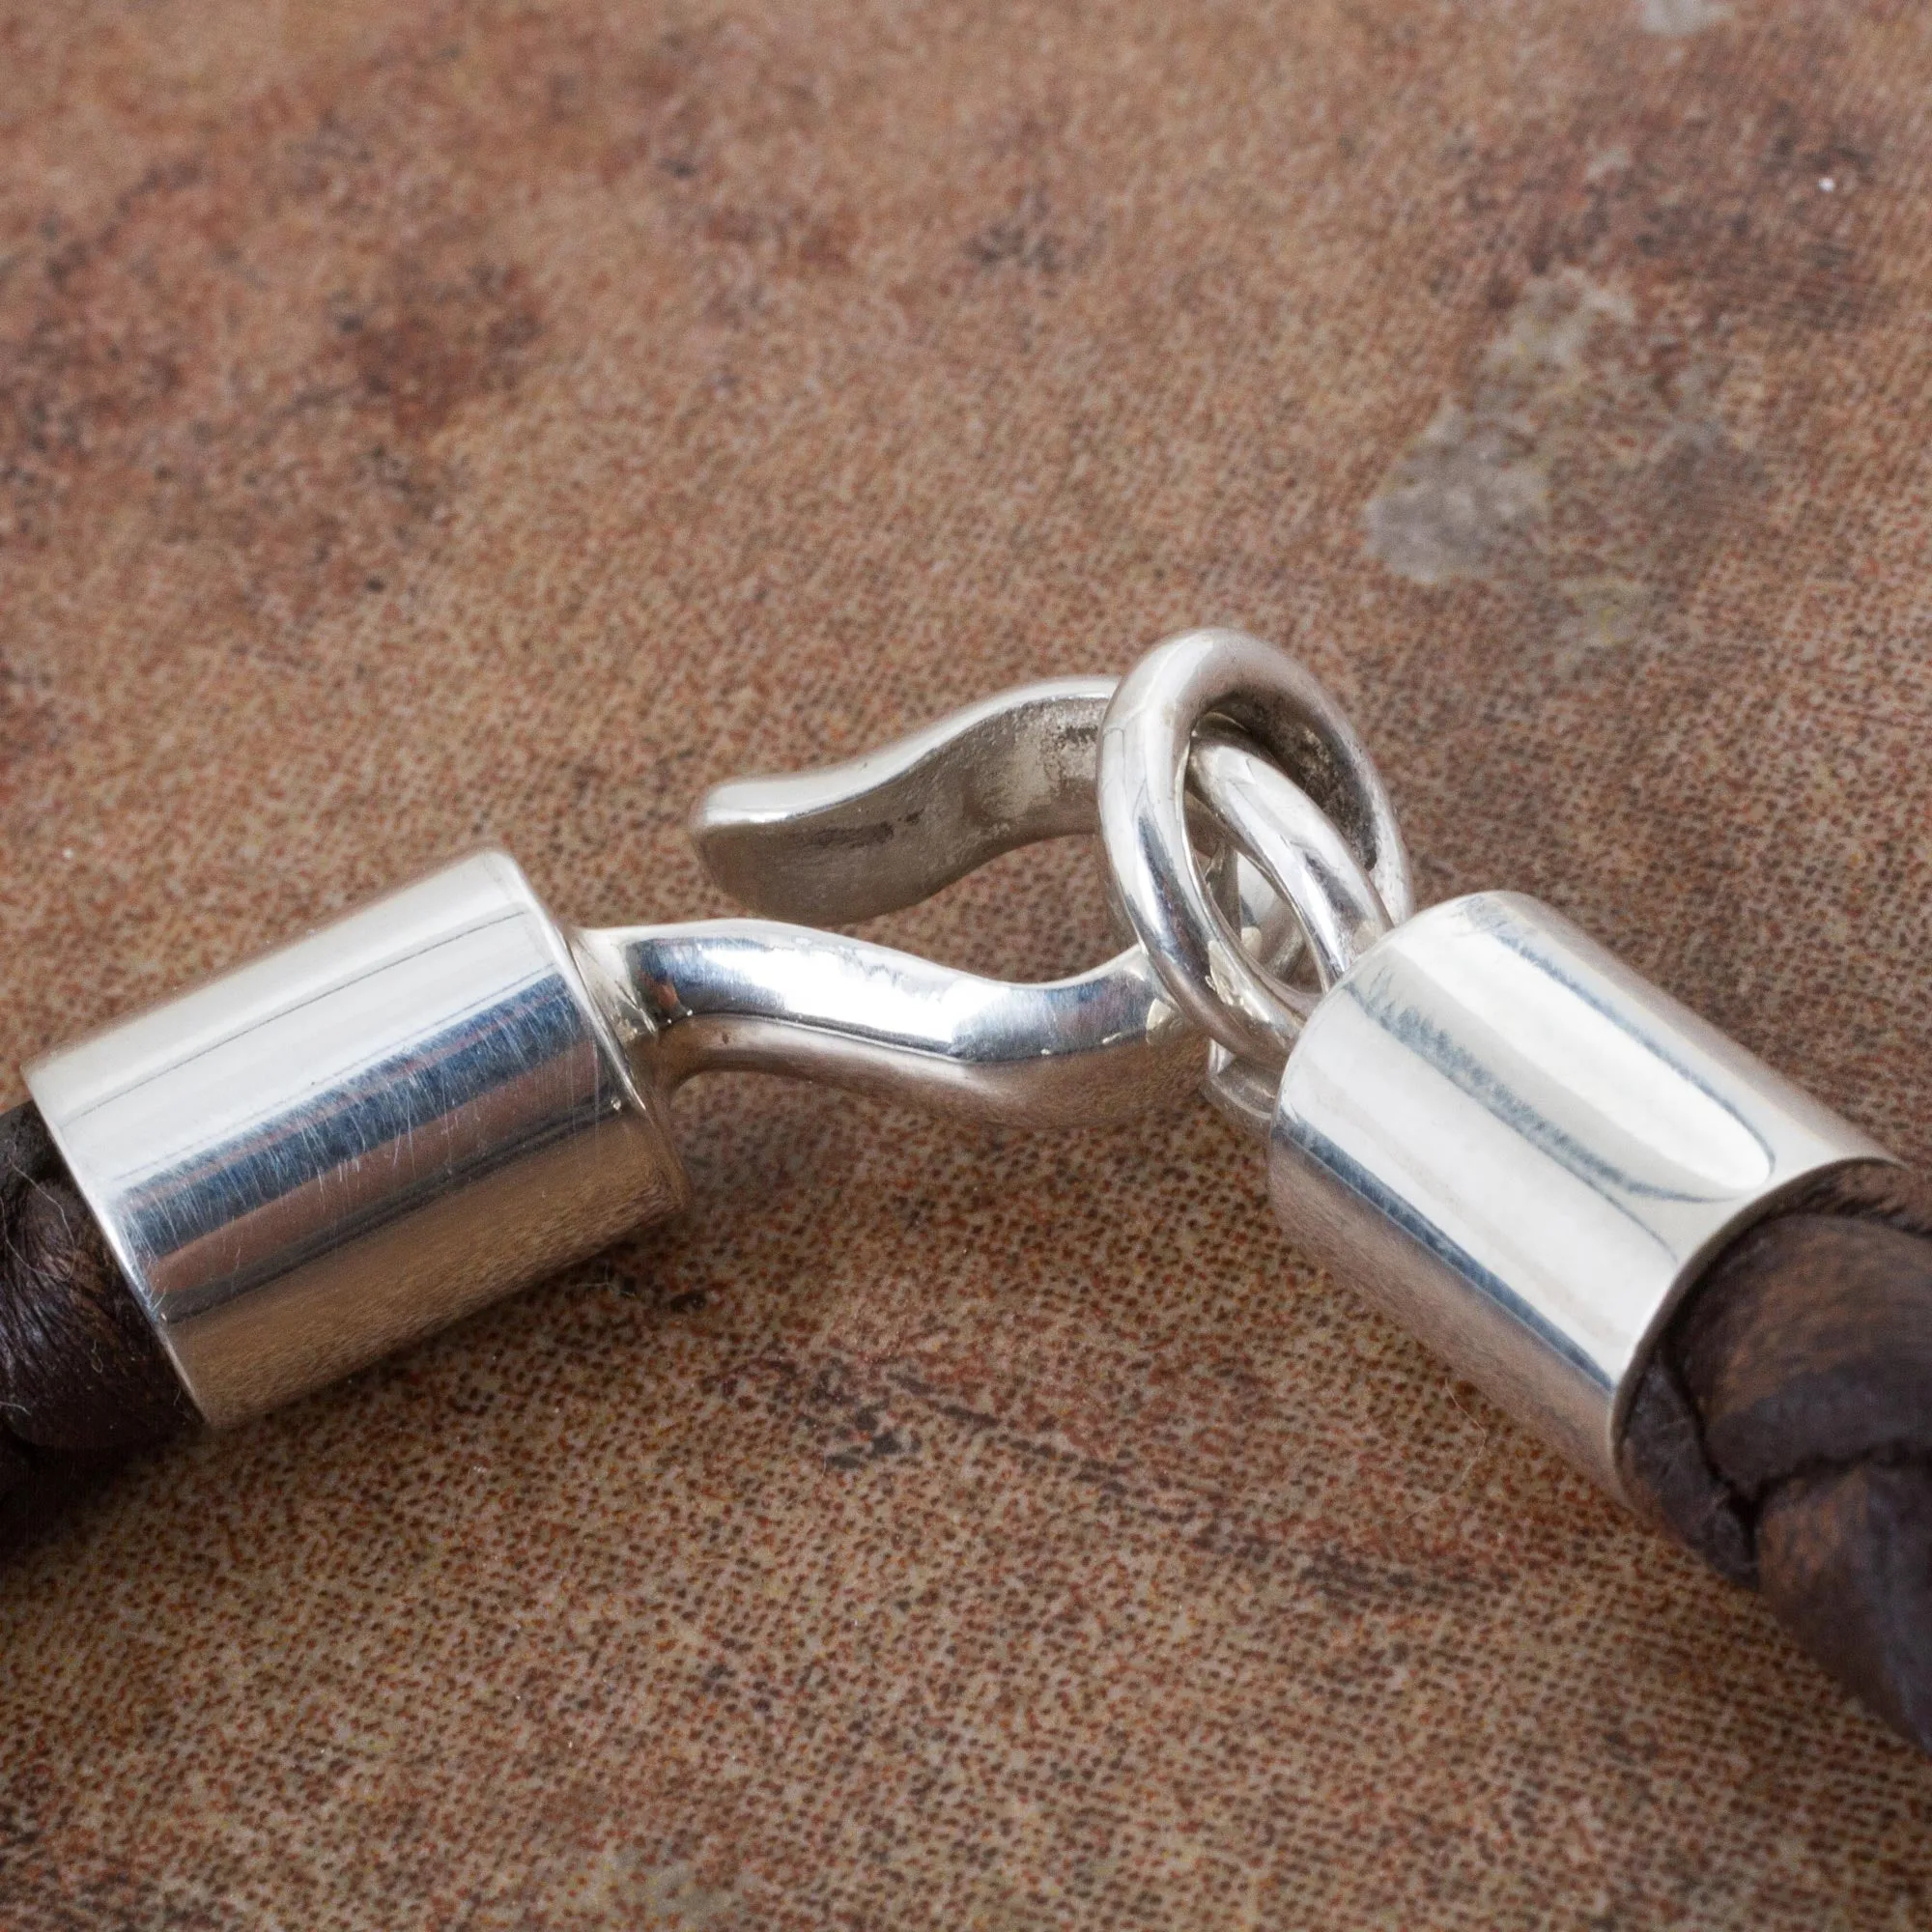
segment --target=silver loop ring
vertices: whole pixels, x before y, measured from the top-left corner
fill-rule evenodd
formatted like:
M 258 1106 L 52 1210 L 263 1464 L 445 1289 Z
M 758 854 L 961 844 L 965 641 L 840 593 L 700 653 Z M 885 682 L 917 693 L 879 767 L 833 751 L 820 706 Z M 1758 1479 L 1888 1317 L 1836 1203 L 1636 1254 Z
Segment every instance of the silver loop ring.
M 1297 660 L 1242 633 L 1204 629 L 1179 636 L 1152 651 L 1119 686 L 1101 728 L 1098 793 L 1101 833 L 1127 917 L 1166 988 L 1184 1012 L 1239 1060 L 1278 1070 L 1298 1035 L 1309 1005 L 1253 958 L 1204 880 L 1187 835 L 1186 794 L 1197 731 L 1209 718 L 1222 721 L 1291 780 L 1317 810 L 1264 851 L 1251 849 L 1285 806 L 1278 790 L 1257 791 L 1254 762 L 1240 772 L 1220 751 L 1226 734 L 1208 731 L 1194 772 L 1205 801 L 1286 897 L 1325 979 L 1346 968 L 1345 952 L 1414 910 L 1409 868 L 1390 800 L 1370 756 L 1332 696 Z

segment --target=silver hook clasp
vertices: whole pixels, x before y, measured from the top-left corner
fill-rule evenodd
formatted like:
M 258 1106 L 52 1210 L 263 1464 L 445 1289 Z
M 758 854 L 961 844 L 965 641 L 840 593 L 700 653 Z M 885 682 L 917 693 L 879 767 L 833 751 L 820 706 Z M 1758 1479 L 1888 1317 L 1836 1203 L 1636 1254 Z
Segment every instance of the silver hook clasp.
M 609 995 L 634 1065 L 665 1094 L 701 1071 L 729 1068 L 787 1074 L 907 1099 L 928 1110 L 1028 1128 L 1117 1122 L 1183 1095 L 1205 1076 L 1206 1047 L 1137 946 L 1076 977 L 1043 983 L 1002 982 L 827 929 L 912 905 L 996 856 L 1037 840 L 1099 830 L 1095 797 L 1099 730 L 1116 683 L 1097 678 L 1031 685 L 971 706 L 880 751 L 821 772 L 731 781 L 707 793 L 691 815 L 691 836 L 714 879 L 766 919 L 638 926 L 577 934 L 578 952 Z
M 1303 957 L 1323 990 L 1414 904 L 1407 859 L 1380 776 L 1334 699 L 1296 660 L 1241 633 L 1199 630 L 1154 650 L 1124 679 L 1067 679 L 1019 688 L 963 709 L 878 752 L 817 773 L 733 781 L 712 789 L 692 813 L 691 836 L 713 877 L 748 907 L 809 926 L 735 922 L 584 935 L 583 945 L 639 1005 L 633 1045 L 667 1090 L 709 1066 L 787 1072 L 900 1096 L 933 1109 L 1034 1128 L 1131 1118 L 1200 1084 L 1231 1118 L 1264 1132 L 1281 1065 L 1316 997 L 1284 977 Z M 1044 838 L 1097 831 L 1107 839 L 1121 928 L 1141 943 L 1078 978 L 1034 986 L 987 980 L 823 930 L 912 905 L 998 855 Z

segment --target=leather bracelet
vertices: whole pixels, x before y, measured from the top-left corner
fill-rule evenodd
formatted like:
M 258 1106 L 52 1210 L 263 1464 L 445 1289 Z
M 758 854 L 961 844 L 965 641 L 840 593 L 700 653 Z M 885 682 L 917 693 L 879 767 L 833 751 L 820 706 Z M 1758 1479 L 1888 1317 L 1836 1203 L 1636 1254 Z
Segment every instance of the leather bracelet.
M 722 787 L 694 815 L 694 838 L 717 877 L 760 911 L 842 924 L 913 901 L 997 853 L 1044 836 L 1099 829 L 1135 946 L 1088 975 L 1038 988 L 980 980 L 817 928 L 753 920 L 582 933 L 556 926 L 502 854 L 476 855 L 306 940 L 29 1068 L 36 1103 L 0 1121 L 0 1526 L 25 1533 L 119 1453 L 268 1408 L 573 1260 L 685 1198 L 664 1103 L 682 1079 L 724 1065 L 810 1075 L 970 1116 L 1037 1126 L 1126 1117 L 1202 1083 L 1230 1117 L 1266 1132 L 1272 1195 L 1291 1235 L 1393 1312 L 1598 1481 L 1768 1604 L 1813 1655 L 1906 1737 L 1932 1750 L 1932 1197 L 1881 1151 L 1530 900 L 1486 894 L 1416 914 L 1388 794 L 1334 701 L 1293 661 L 1235 633 L 1199 632 L 1162 645 L 1124 682 L 1070 681 L 1008 693 L 847 768 Z

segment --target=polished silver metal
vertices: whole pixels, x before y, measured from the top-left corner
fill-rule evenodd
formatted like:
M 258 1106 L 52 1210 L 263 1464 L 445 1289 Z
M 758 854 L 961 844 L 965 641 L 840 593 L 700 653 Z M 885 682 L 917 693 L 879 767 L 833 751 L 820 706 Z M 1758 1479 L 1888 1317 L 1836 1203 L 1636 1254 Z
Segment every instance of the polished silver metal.
M 684 1202 L 687 1189 L 655 1094 L 638 1081 L 568 943 L 508 856 L 488 851 L 470 857 L 197 989 L 38 1062 L 25 1076 L 58 1149 L 198 1407 L 211 1424 L 231 1424 L 320 1385 Z
M 1199 632 L 1164 644 L 1120 685 L 1101 731 L 1099 819 L 1126 916 L 1177 1005 L 1214 1037 L 1207 1091 L 1226 1114 L 1268 1138 L 1271 1199 L 1288 1231 L 1608 1489 L 1622 1494 L 1616 1447 L 1651 1347 L 1673 1303 L 1725 1241 L 1797 1187 L 1833 1168 L 1889 1159 L 1882 1149 L 1627 969 L 1553 912 L 1512 895 L 1483 895 L 1414 916 L 1406 859 L 1380 779 L 1335 704 L 1301 667 L 1238 633 Z M 1252 864 L 1231 882 L 1200 867 L 1191 806 Z
M 747 919 L 583 933 L 581 946 L 625 997 L 619 1019 L 640 1076 L 667 1094 L 697 1072 L 731 1069 L 784 1074 L 909 1102 L 927 1112 L 1027 1129 L 1111 1123 L 1182 1098 L 1205 1075 L 1205 1041 L 1184 1023 L 1137 949 L 1073 979 L 1032 984 L 990 980 L 852 937 Z
M 1392 806 L 1372 760 L 1336 702 L 1305 668 L 1282 652 L 1237 631 L 1203 630 L 1177 637 L 1149 654 L 1119 686 L 1101 727 L 1098 817 L 1111 867 L 1134 932 L 1181 1010 L 1237 1059 L 1269 1070 L 1281 1066 L 1318 995 L 1293 986 L 1250 952 L 1200 868 L 1188 836 L 1188 767 L 1198 729 L 1210 718 L 1224 721 L 1299 786 L 1329 820 L 1370 882 L 1388 923 L 1407 918 L 1413 903 L 1408 866 Z
M 1117 1120 L 1183 1094 L 1204 1077 L 1207 1051 L 1137 948 L 1073 979 L 1034 986 L 985 980 L 839 934 L 760 920 L 577 932 L 554 923 L 507 855 L 469 857 L 276 952 L 34 1065 L 27 1083 L 71 1173 L 205 1418 L 230 1424 L 321 1384 L 683 1204 L 688 1190 L 665 1123 L 669 1094 L 695 1073 L 725 1067 L 802 1075 L 1007 1125 L 1050 1126 Z M 724 787 L 694 821 L 701 852 L 746 897 L 842 923 L 911 902 L 999 851 L 1094 825 L 1094 753 L 1110 680 L 1032 687 L 974 707 L 869 759 L 827 773 Z
M 1321 990 L 1327 990 L 1391 924 L 1391 918 L 1372 881 L 1330 818 L 1304 790 L 1242 741 L 1210 725 L 1197 729 L 1186 773 L 1191 789 L 1198 794 L 1216 826 L 1258 869 L 1276 903 L 1288 912 Z M 1313 1010 L 1314 999 L 1286 982 L 1274 996 L 1296 1009 L 1298 1019 Z M 1243 952 L 1265 968 L 1264 960 L 1244 943 Z
M 789 1072 L 860 1091 L 898 1094 L 932 1110 L 1027 1128 L 1110 1122 L 1179 1098 L 1205 1077 L 1205 1049 L 1136 946 L 1081 976 L 1033 986 L 984 980 L 867 943 L 814 929 L 732 921 L 612 931 L 592 941 L 611 977 L 638 990 L 636 1032 L 656 1077 L 672 1086 L 710 1066 Z M 914 904 L 1002 853 L 1047 838 L 1095 832 L 1097 741 L 1115 679 L 1061 679 L 1021 688 L 968 707 L 865 757 L 811 773 L 729 781 L 703 796 L 690 816 L 691 837 L 711 874 L 750 909 L 782 919 L 846 925 Z
M 1263 969 L 1287 1010 L 1305 1013 L 1391 925 L 1380 895 L 1335 826 L 1308 795 L 1244 742 L 1212 724 L 1196 730 L 1188 770 L 1189 791 L 1199 799 L 1218 836 L 1232 843 L 1243 861 L 1231 912 L 1244 952 Z M 1205 1094 L 1227 1118 L 1264 1140 L 1271 1125 L 1279 1071 L 1237 1057 L 1217 1039 L 1210 1044 Z M 1303 966 L 1315 980 L 1313 994 L 1283 980 L 1283 973 Z
M 1613 1493 L 1624 1494 L 1616 1449 L 1649 1350 L 1676 1300 L 1723 1243 L 1802 1183 L 1835 1167 L 1889 1159 L 1883 1149 L 1636 974 L 1556 913 L 1522 895 L 1491 892 L 1441 904 L 1398 925 L 1361 956 L 1310 1014 L 1281 1079 L 1270 1142 L 1269 1187 L 1276 1213 L 1300 1248 L 1334 1269 Z
M 1201 1043 L 1138 944 L 1078 979 L 1021 988 L 967 977 L 827 933 L 793 931 L 775 944 L 770 931 L 743 921 L 595 934 L 590 940 L 615 981 L 663 990 L 645 997 L 656 1076 L 674 1085 L 701 1065 L 763 1066 L 1029 1128 L 1113 1122 L 1169 1102 L 1194 1083 L 1265 1135 L 1274 1082 L 1226 1059 L 1204 1078 Z M 711 789 L 693 810 L 689 830 L 708 870 L 746 906 L 781 918 L 846 924 L 912 905 L 998 855 L 1042 839 L 1100 830 L 1098 747 L 1118 680 L 1070 678 L 1029 686 L 962 709 L 877 753 L 816 772 L 733 781 Z M 1322 986 L 1389 923 L 1379 896 L 1325 812 L 1243 738 L 1209 725 L 1182 746 L 1188 784 L 1207 811 L 1189 816 L 1208 851 L 1199 872 L 1210 894 L 1234 897 L 1240 944 L 1277 967 L 1309 948 Z M 1342 770 L 1368 811 L 1385 799 L 1366 758 Z M 1297 697 L 1341 715 L 1293 661 L 1267 650 L 1272 667 L 1290 666 Z M 1399 903 L 1407 904 L 1407 865 L 1391 834 L 1383 840 Z
M 1095 791 L 1099 730 L 1118 680 L 1096 678 L 1043 681 L 967 706 L 895 743 L 843 764 L 802 774 L 740 779 L 716 786 L 700 799 L 688 821 L 691 837 L 711 876 L 742 905 L 771 918 L 818 924 L 849 924 L 912 905 L 1005 852 L 1040 840 L 1096 830 Z

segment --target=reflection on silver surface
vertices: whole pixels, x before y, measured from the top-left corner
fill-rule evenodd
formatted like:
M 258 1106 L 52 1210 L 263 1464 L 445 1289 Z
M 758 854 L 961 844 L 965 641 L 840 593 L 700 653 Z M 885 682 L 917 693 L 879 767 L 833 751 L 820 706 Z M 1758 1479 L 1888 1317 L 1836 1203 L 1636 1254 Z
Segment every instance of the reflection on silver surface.
M 1197 731 L 1187 775 L 1214 819 L 1252 863 L 1293 918 L 1321 988 L 1329 988 L 1392 923 L 1372 882 L 1330 819 L 1298 785 L 1249 748 L 1211 725 Z M 1312 1011 L 1320 993 L 1281 982 L 1276 996 L 1302 1020 Z
M 923 1110 L 1030 1129 L 1112 1122 L 1183 1097 L 1204 1077 L 1205 1042 L 1179 1015 L 1138 950 L 1072 979 L 1037 984 L 994 981 L 845 936 L 755 920 L 585 933 L 582 944 L 611 982 L 627 988 L 626 1031 L 639 1071 L 666 1094 L 701 1071 L 731 1069 L 783 1074 L 913 1102 Z
M 651 1100 L 638 1086 L 564 940 L 508 857 L 489 851 L 456 864 L 304 939 L 38 1063 L 26 1078 L 58 1147 L 205 1417 L 215 1425 L 237 1420 L 321 1384 L 683 1202 L 685 1181 Z
M 1839 1165 L 1889 1158 L 1881 1148 L 1636 975 L 1555 913 L 1521 895 L 1486 893 L 1434 907 L 1378 941 L 1315 1009 L 1282 1077 L 1270 1147 L 1270 1196 L 1287 1232 L 1616 1494 L 1622 1494 L 1614 1448 L 1648 1349 L 1677 1295 L 1723 1242 L 1804 1179 Z
M 690 835 L 710 875 L 742 906 L 770 918 L 819 924 L 849 924 L 913 905 L 1005 852 L 1040 840 L 1096 830 L 1095 781 L 1098 733 L 1116 679 L 1058 679 L 1019 688 L 965 707 L 893 744 L 843 764 L 806 773 L 735 780 L 710 789 L 690 814 Z

